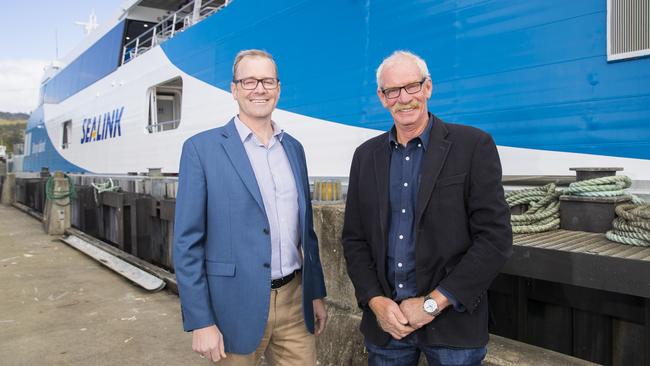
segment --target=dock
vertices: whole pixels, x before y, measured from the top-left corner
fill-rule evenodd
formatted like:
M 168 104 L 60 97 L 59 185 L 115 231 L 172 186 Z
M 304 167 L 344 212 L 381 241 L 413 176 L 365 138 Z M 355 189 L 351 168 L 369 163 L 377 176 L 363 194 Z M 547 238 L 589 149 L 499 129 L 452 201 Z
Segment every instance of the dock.
M 54 237 L 44 233 L 41 223 L 16 208 L 0 205 L 0 300 L 0 360 L 3 365 L 177 365 L 206 364 L 191 349 L 191 335 L 182 331 L 178 296 L 168 291 L 150 293 L 139 288 L 100 264 Z

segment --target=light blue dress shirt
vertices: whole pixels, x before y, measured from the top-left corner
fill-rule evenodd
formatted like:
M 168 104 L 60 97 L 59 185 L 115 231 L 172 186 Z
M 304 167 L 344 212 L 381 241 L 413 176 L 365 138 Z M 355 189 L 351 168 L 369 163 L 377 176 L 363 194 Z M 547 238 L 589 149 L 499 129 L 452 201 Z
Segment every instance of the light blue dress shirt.
M 273 135 L 266 146 L 260 142 L 250 129 L 238 117 L 234 118 L 236 127 L 254 172 L 262 198 L 270 228 L 271 243 L 272 247 L 271 274 L 272 279 L 277 279 L 288 275 L 302 266 L 302 258 L 300 249 L 298 192 L 290 164 L 281 142 L 284 132 L 272 121 Z

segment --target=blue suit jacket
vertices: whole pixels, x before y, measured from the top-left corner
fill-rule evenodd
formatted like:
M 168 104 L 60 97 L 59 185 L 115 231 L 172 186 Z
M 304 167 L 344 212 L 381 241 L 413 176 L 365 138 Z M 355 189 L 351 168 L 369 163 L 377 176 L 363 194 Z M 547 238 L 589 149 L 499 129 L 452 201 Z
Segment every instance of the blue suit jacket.
M 173 258 L 182 310 L 184 330 L 188 331 L 216 324 L 224 336 L 226 352 L 245 354 L 255 351 L 262 338 L 268 317 L 271 276 L 271 242 L 268 222 L 259 188 L 252 167 L 232 119 L 225 126 L 200 133 L 190 138 L 184 143 L 181 159 L 175 217 Z M 302 273 L 304 319 L 307 329 L 313 333 L 314 325 L 312 300 L 325 297 L 326 293 L 319 254 L 317 238 L 313 229 L 312 211 L 304 150 L 297 140 L 285 133 L 281 142 L 290 163 L 298 191 L 301 247 L 304 259 Z

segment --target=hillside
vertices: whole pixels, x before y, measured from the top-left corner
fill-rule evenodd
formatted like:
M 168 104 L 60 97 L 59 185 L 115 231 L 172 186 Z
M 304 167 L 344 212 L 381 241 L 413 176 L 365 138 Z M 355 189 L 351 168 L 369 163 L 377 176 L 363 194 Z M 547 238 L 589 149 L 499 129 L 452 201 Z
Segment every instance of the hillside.
M 20 120 L 14 120 L 4 119 L 0 119 L 0 126 L 14 125 L 19 124 L 25 125 L 26 123 L 26 119 Z
M 23 143 L 24 139 L 24 132 L 29 115 L 22 113 L 16 113 L 0 112 L 0 145 L 4 145 L 7 146 L 7 152 L 13 153 L 13 145 L 19 143 Z

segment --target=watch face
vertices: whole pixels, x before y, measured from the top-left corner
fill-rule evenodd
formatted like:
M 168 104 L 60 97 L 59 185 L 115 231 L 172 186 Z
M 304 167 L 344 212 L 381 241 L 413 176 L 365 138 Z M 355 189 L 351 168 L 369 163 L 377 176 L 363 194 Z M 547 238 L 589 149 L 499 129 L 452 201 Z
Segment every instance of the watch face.
M 423 305 L 424 306 L 424 310 L 428 313 L 434 313 L 437 309 L 438 307 L 436 302 L 432 299 L 429 299 L 425 301 Z

